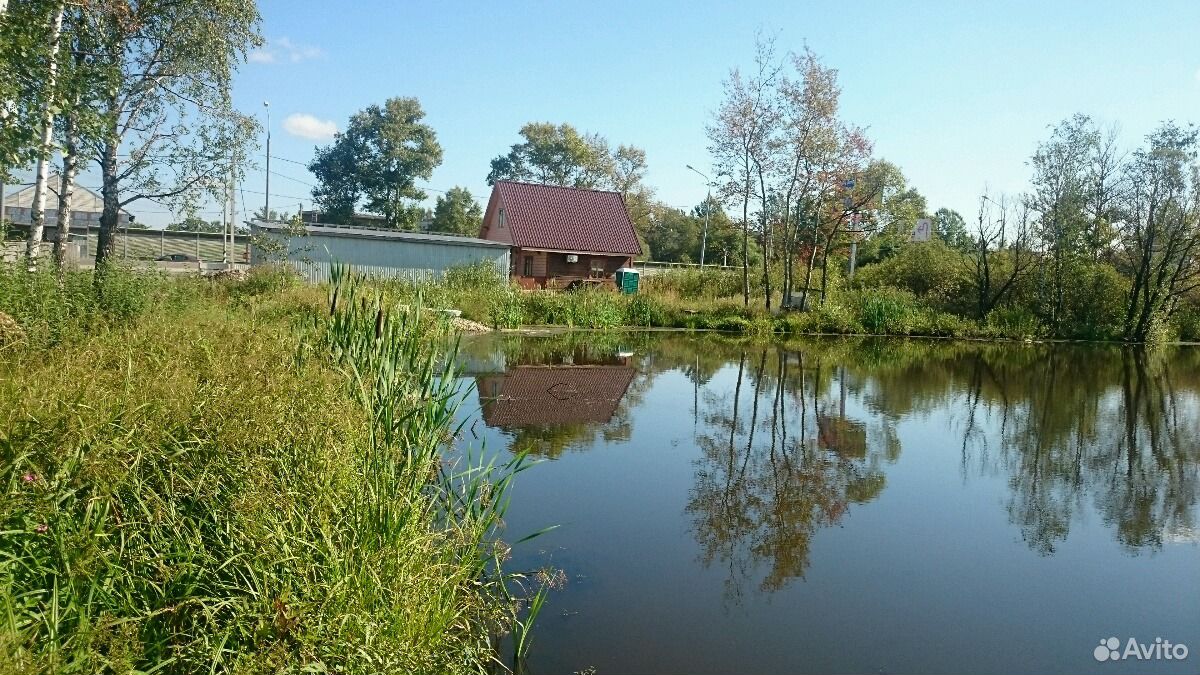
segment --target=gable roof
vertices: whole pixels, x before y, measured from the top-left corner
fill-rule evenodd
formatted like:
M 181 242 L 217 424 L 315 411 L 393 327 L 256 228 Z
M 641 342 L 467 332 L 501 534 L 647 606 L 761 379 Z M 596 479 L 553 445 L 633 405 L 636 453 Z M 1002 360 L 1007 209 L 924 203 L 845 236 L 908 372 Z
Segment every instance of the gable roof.
M 90 189 L 76 183 L 72 199 L 72 209 L 75 213 L 86 212 L 99 213 L 103 211 L 103 201 L 100 195 Z M 4 201 L 6 208 L 32 208 L 35 186 L 31 184 L 23 187 L 15 192 L 6 194 Z M 61 178 L 57 173 L 52 173 L 48 176 L 46 210 L 56 210 L 58 206 L 58 195 Z M 122 208 L 119 213 L 128 215 L 127 211 Z
M 505 216 L 505 224 L 510 230 L 514 245 L 523 248 L 538 248 L 554 250 L 639 255 L 641 248 L 621 195 L 616 192 L 504 181 L 497 181 L 492 192 L 500 197 Z

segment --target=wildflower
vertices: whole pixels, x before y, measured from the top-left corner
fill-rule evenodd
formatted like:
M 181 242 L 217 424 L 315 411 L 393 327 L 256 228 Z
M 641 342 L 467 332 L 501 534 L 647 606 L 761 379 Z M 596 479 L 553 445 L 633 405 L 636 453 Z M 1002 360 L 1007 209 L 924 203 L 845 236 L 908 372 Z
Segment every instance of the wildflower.
M 37 481 L 37 476 L 31 472 L 26 472 L 22 478 L 25 483 L 31 483 Z
M 49 528 L 48 524 L 43 523 L 35 526 L 35 531 L 40 534 L 44 534 L 44 533 L 48 532 Z

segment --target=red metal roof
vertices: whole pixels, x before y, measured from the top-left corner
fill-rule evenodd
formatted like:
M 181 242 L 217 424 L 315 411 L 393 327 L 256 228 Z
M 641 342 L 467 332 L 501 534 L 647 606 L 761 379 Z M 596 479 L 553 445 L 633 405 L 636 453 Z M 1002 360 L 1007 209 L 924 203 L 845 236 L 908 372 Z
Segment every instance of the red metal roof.
M 494 186 L 505 212 L 505 224 L 510 228 L 514 245 L 524 248 L 539 248 L 552 250 L 640 255 L 641 248 L 621 195 L 615 192 L 503 181 L 497 181 Z

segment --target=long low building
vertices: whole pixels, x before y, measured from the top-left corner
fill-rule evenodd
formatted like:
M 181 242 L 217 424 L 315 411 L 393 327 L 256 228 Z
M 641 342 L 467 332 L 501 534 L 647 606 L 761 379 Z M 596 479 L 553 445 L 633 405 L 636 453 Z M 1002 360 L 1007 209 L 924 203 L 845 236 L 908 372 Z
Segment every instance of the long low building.
M 392 277 L 412 279 L 438 278 L 449 268 L 481 263 L 493 264 L 501 275 L 507 275 L 510 268 L 509 247 L 506 243 L 469 237 L 380 229 L 313 224 L 291 225 L 273 222 L 253 221 L 251 265 L 287 260 L 309 282 L 318 283 L 328 280 L 332 261 L 347 264 L 372 277 Z

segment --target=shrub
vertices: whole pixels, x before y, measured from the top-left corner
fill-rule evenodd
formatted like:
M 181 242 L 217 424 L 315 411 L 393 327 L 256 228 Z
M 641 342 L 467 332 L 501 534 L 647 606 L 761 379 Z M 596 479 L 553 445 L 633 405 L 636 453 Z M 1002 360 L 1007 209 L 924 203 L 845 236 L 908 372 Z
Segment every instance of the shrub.
M 458 291 L 472 291 L 497 287 L 506 285 L 506 281 L 495 264 L 484 261 L 476 263 L 451 267 L 445 271 L 442 282 L 448 289 Z
M 972 281 L 968 272 L 969 268 L 964 262 L 964 254 L 948 247 L 939 240 L 924 243 L 906 245 L 896 255 L 881 262 L 861 268 L 854 279 L 854 286 L 861 289 L 887 287 L 906 290 L 927 304 L 940 309 L 962 312 L 969 311 L 972 294 Z
M 1196 342 L 1200 342 L 1200 305 L 1192 304 L 1185 304 L 1177 313 L 1175 318 L 1176 332 L 1179 340 Z
M 624 323 L 628 325 L 649 327 L 654 326 L 661 327 L 674 325 L 674 320 L 668 307 L 658 299 L 643 293 L 630 296 L 625 305 L 625 314 Z
M 914 320 L 921 310 L 911 292 L 899 289 L 884 287 L 858 293 L 856 298 L 857 310 L 859 322 L 866 331 L 873 334 L 906 335 L 912 331 Z
M 504 287 L 498 292 L 491 294 L 487 307 L 487 320 L 494 328 L 518 328 L 526 322 L 521 291 L 511 287 Z
M 985 320 L 985 333 L 991 337 L 1003 337 L 1019 339 L 1030 339 L 1040 336 L 1042 332 L 1040 322 L 1031 310 L 1023 307 L 1000 307 L 989 312 Z

